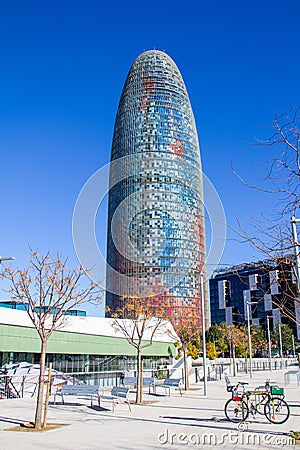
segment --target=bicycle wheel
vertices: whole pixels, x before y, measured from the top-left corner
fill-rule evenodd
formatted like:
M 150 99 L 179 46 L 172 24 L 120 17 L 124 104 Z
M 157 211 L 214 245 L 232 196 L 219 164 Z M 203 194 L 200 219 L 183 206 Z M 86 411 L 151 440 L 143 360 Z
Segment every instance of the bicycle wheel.
M 265 403 L 264 413 L 267 419 L 272 423 L 277 424 L 281 424 L 285 422 L 289 417 L 290 413 L 290 410 L 288 405 L 284 399 L 277 397 L 273 397 L 268 400 L 266 404 Z
M 225 405 L 224 410 L 227 419 L 232 422 L 241 422 L 246 420 L 249 414 L 249 411 L 246 402 L 245 402 L 241 400 L 237 401 L 232 399 L 229 399 Z

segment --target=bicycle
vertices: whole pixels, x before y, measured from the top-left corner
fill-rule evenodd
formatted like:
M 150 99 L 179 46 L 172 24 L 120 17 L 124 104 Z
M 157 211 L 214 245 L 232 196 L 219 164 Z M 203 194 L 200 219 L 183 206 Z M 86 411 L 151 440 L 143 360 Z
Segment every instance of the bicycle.
M 284 398 L 284 389 L 277 386 L 270 386 L 269 380 L 266 382 L 264 387 L 253 390 L 245 391 L 245 385 L 249 383 L 240 382 L 235 386 L 228 386 L 228 383 L 226 379 L 227 386 L 227 390 L 232 392 L 232 398 L 227 401 L 225 405 L 224 410 L 227 419 L 233 422 L 239 422 L 246 421 L 250 413 L 255 418 L 256 413 L 263 414 L 271 423 L 278 424 L 282 424 L 289 418 L 290 412 L 289 407 Z M 240 391 L 240 387 L 242 387 L 242 392 Z

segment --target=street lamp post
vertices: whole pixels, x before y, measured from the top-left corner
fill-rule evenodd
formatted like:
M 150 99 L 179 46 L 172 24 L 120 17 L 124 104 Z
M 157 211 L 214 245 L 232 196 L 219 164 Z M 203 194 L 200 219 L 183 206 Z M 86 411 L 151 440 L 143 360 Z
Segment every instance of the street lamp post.
M 294 248 L 296 261 L 297 282 L 297 286 L 298 294 L 300 293 L 300 261 L 299 246 L 297 232 L 296 223 L 300 223 L 300 219 L 296 219 L 294 215 L 290 220 L 291 224 L 293 237 L 294 244 Z
M 270 317 L 268 315 L 267 317 L 267 327 L 268 343 L 268 350 L 269 362 L 269 366 L 271 372 L 272 370 L 271 353 L 271 345 L 270 330 L 269 321 Z
M 204 390 L 204 396 L 208 395 L 207 394 L 207 382 L 206 351 L 206 343 L 205 330 L 206 332 L 205 323 L 205 318 L 204 297 L 204 285 L 203 274 L 201 270 L 200 277 L 200 281 L 201 301 L 201 306 L 202 326 L 202 336 L 203 356 L 203 370 Z
M 249 305 L 253 304 L 251 303 L 253 302 L 246 302 L 247 312 L 247 318 L 248 336 L 248 343 L 249 355 L 250 373 L 250 378 L 252 378 L 252 347 L 251 338 L 250 319 L 250 312 Z
M 15 257 L 10 256 L 12 257 L 4 257 L 0 256 L 0 264 L 2 261 L 15 260 Z

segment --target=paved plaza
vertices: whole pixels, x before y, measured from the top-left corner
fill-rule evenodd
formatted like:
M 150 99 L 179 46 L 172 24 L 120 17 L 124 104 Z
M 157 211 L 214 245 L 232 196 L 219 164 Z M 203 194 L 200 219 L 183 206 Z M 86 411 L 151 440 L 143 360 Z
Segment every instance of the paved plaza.
M 281 425 L 270 424 L 263 416 L 247 419 L 247 429 L 243 431 L 238 430 L 237 425 L 226 420 L 223 408 L 230 395 L 226 390 L 224 381 L 212 381 L 208 383 L 208 394 L 204 398 L 202 383 L 192 384 L 192 390 L 183 393 L 182 398 L 177 391 L 171 393 L 171 397 L 165 396 L 162 388 L 157 396 L 144 393 L 144 401 L 149 403 L 142 405 L 132 405 L 132 413 L 125 404 L 116 406 L 115 413 L 107 409 L 99 409 L 98 405 L 91 408 L 89 398 L 67 397 L 65 405 L 50 403 L 47 423 L 62 423 L 68 425 L 53 430 L 39 433 L 29 433 L 4 430 L 18 424 L 32 421 L 34 416 L 35 399 L 0 400 L 0 450 L 33 449 L 69 450 L 116 449 L 151 449 L 218 448 L 231 449 L 300 448 L 290 443 L 286 434 L 291 430 L 300 430 L 300 389 L 292 377 L 285 391 L 291 414 L 287 422 Z M 248 375 L 231 378 L 233 384 L 237 380 L 248 381 L 251 388 L 261 384 L 268 378 L 273 382 L 283 386 L 285 371 L 254 372 L 252 381 Z

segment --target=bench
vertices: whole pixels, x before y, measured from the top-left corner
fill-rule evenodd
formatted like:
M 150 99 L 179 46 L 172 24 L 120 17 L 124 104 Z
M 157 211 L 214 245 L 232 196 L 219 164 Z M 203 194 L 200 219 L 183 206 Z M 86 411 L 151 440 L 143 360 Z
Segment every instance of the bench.
M 124 377 L 123 384 L 125 386 L 132 386 L 135 388 L 137 388 L 137 377 Z M 151 387 L 154 391 L 154 378 L 152 377 L 143 377 L 142 380 L 142 386 L 148 386 L 149 388 L 149 394 Z
M 93 405 L 93 397 L 97 396 L 98 402 L 99 407 L 100 405 L 99 385 L 92 385 L 80 384 L 72 385 L 64 384 L 61 388 L 56 391 L 54 395 L 54 405 L 56 402 L 56 396 L 59 395 L 62 397 L 62 403 L 65 404 L 64 397 L 65 395 L 82 396 L 86 395 L 91 396 L 91 408 Z
M 297 379 L 297 383 L 299 387 L 300 385 L 300 370 L 298 369 L 296 370 L 291 370 L 285 373 L 284 376 L 284 383 L 286 387 L 290 382 L 290 379 L 292 375 L 296 375 Z
M 106 395 L 103 393 L 99 398 L 99 406 L 103 401 L 112 403 L 113 413 L 115 409 L 116 404 L 125 403 L 128 405 L 130 412 L 131 410 L 130 403 L 128 397 L 129 392 L 129 388 L 114 386 L 111 390 L 110 395 Z
M 181 397 L 182 396 L 181 385 L 181 379 L 169 378 L 163 380 L 165 381 L 161 384 L 155 384 L 154 386 L 154 390 L 156 394 L 156 388 L 159 387 L 163 387 L 165 390 L 166 393 L 168 389 L 169 395 L 169 397 L 171 388 L 178 389 L 180 393 Z

